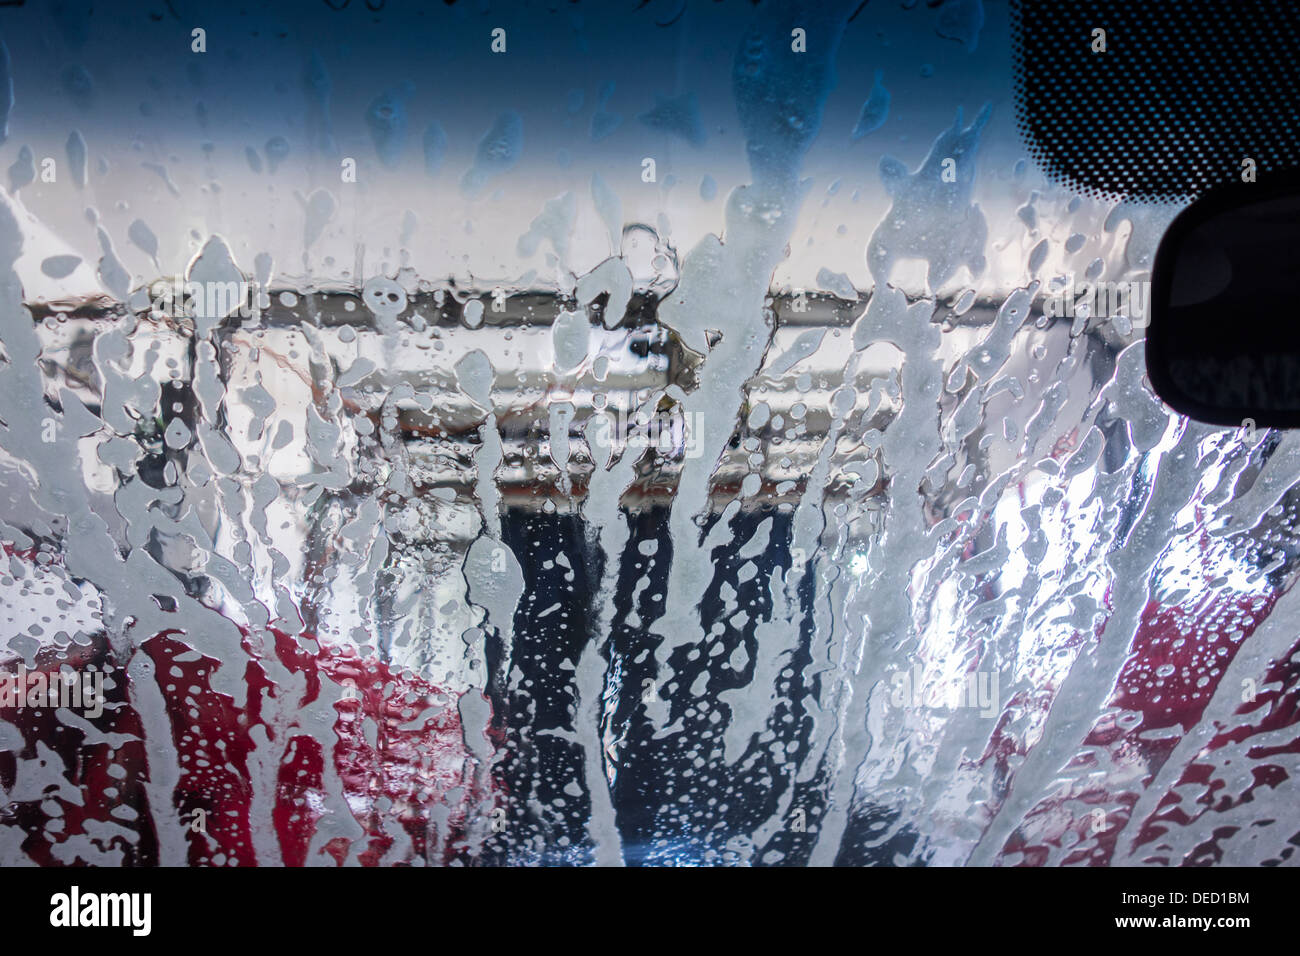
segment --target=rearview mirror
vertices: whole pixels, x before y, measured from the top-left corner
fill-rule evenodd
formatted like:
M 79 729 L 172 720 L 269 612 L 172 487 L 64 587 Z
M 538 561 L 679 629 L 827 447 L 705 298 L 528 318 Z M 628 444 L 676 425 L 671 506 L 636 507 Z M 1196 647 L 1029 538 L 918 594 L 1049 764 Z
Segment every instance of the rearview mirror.
M 1154 263 L 1146 352 L 1148 376 L 1159 397 L 1180 413 L 1211 424 L 1240 425 L 1249 419 L 1259 427 L 1294 427 L 1300 425 L 1300 315 L 1291 312 L 1300 289 L 1300 170 L 1245 183 L 1233 183 L 1207 192 L 1177 216 L 1161 241 Z

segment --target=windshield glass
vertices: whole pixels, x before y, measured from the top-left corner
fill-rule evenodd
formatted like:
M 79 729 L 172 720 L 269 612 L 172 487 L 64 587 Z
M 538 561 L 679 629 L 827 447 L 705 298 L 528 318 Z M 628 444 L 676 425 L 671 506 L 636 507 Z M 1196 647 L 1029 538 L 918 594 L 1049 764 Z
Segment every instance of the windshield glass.
M 229 865 L 772 864 L 1279 864 L 1294 851 L 1295 596 L 1300 439 L 1289 433 L 1199 425 L 1165 408 L 1146 383 L 1143 353 L 1152 254 L 1177 206 L 1080 195 L 1045 178 L 1017 135 L 1008 6 L 995 2 L 766 4 L 434 5 L 400 11 L 301 0 L 267 12 L 212 7 L 202 18 L 74 5 L 3 12 L 0 279 L 0 863 Z

